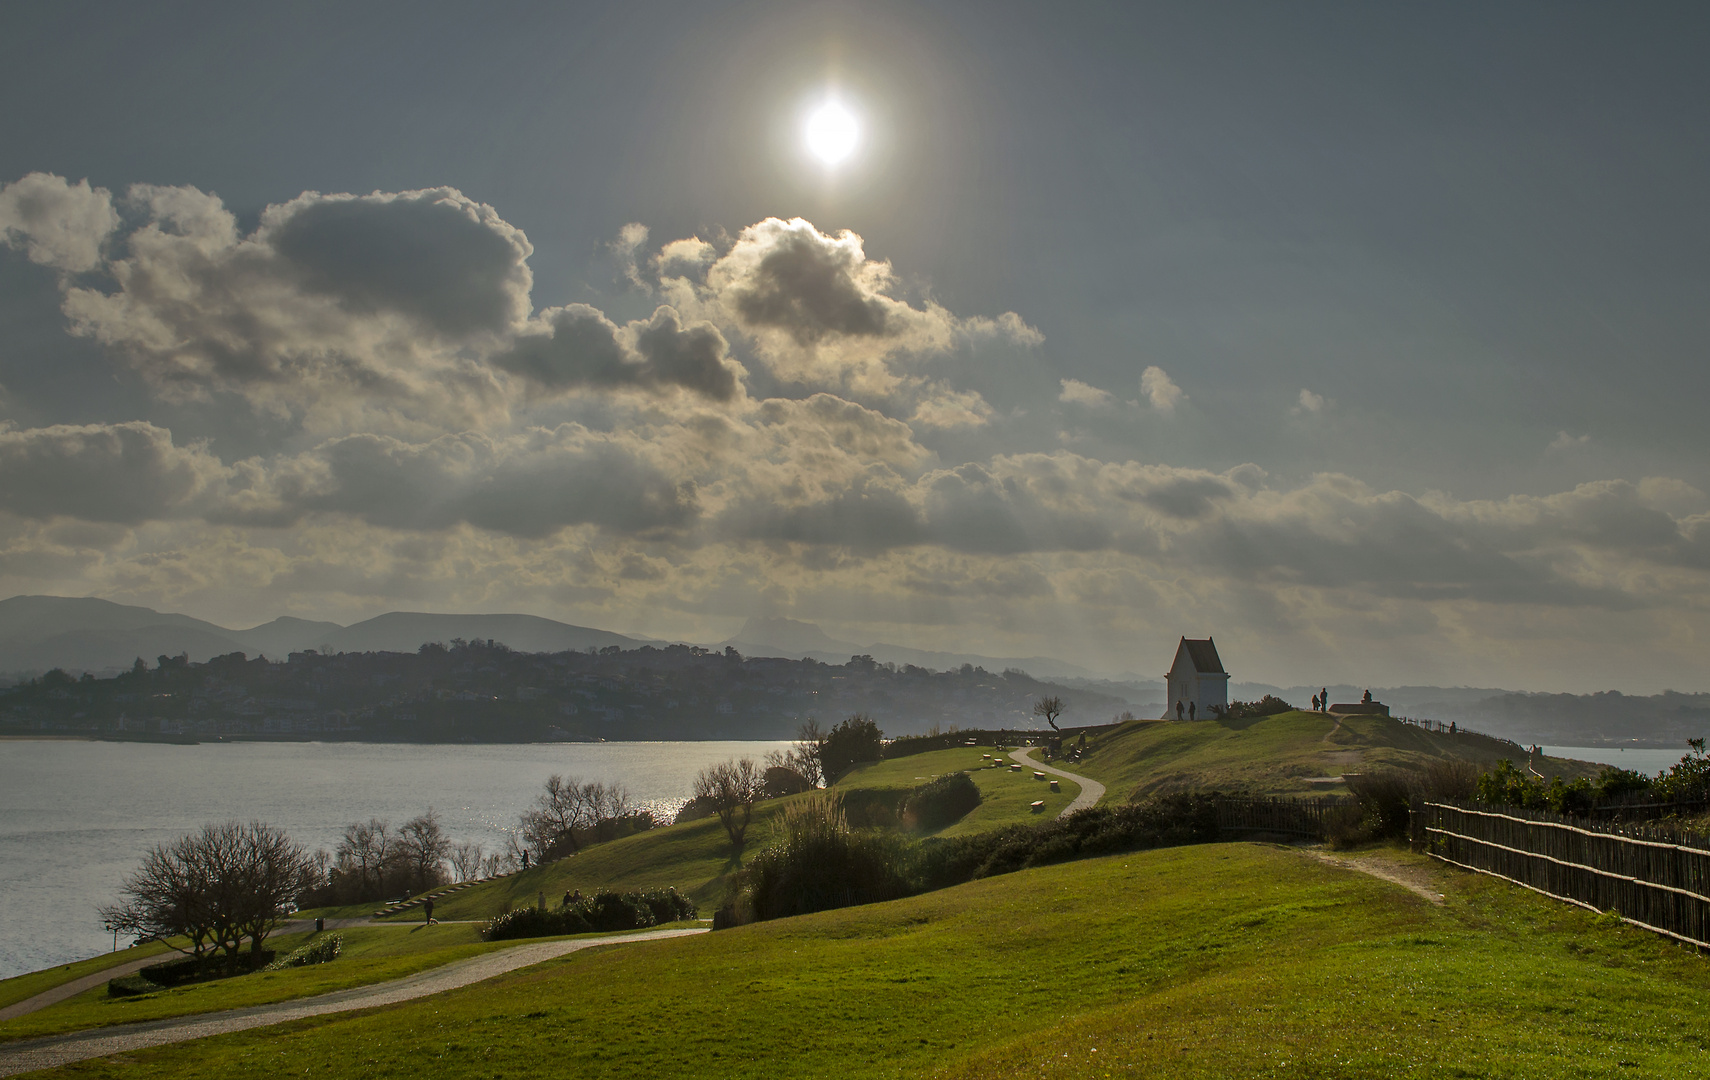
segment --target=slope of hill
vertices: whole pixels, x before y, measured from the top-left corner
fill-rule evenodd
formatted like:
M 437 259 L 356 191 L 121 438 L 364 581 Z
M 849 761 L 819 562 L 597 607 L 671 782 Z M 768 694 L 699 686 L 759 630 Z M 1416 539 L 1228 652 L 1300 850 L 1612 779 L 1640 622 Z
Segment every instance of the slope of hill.
M 666 942 L 590 951 L 419 1002 L 141 1051 L 77 1070 L 139 1079 L 311 1073 L 332 1078 L 426 1072 L 435 1076 L 766 1077 L 1169 1077 L 1610 1076 L 1683 1077 L 1702 1073 L 1701 1003 L 1710 989 L 1710 970 L 1694 955 L 1635 928 L 1606 928 L 1596 915 L 1409 856 L 1377 854 L 1385 872 L 1418 880 L 1420 892 L 1289 849 L 1255 844 L 1220 844 L 1126 854 L 1005 874 L 914 898 L 785 919 Z
M 232 635 L 248 655 L 283 658 L 294 652 L 317 647 L 332 634 L 343 629 L 342 625 L 331 622 L 306 620 L 283 615 L 268 623 L 241 631 L 233 631 Z
M 535 616 L 515 614 L 482 615 L 392 612 L 322 635 L 321 642 L 332 652 L 413 652 L 426 643 L 446 643 L 459 638 L 470 641 L 495 640 L 518 652 L 551 653 L 617 646 L 632 649 L 642 642 L 621 634 L 567 624 Z
M 152 663 L 160 655 L 176 656 L 187 651 L 195 661 L 241 648 L 231 631 L 200 619 L 92 598 L 68 598 L 44 596 L 16 596 L 0 602 L 0 672 L 40 671 L 58 667 L 99 671 L 128 669 L 139 656 Z
M 1528 754 L 1515 744 L 1465 732 L 1450 736 L 1382 717 L 1335 718 L 1299 710 L 1251 720 L 1139 721 L 1124 724 L 1092 738 L 1082 759 L 1066 767 L 1106 784 L 1115 799 L 1171 790 L 1208 789 L 1271 795 L 1295 795 L 1344 792 L 1343 784 L 1309 782 L 1349 773 L 1389 769 L 1416 770 L 1435 759 L 1462 758 L 1487 768 L 1506 758 L 1525 764 Z M 1596 775 L 1602 766 L 1539 756 L 1532 764 L 1542 773 L 1570 778 Z

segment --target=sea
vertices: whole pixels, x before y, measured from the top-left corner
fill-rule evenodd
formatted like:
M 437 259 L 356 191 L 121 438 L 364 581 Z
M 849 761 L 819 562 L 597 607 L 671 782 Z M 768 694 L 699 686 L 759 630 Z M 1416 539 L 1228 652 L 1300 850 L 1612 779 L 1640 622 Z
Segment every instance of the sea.
M 151 846 L 174 839 L 209 822 L 261 820 L 283 829 L 310 850 L 333 850 L 346 824 L 380 817 L 396 825 L 433 808 L 453 842 L 479 842 L 489 851 L 505 849 L 508 834 L 551 774 L 623 784 L 639 804 L 672 815 L 690 795 L 695 774 L 709 764 L 789 746 L 781 742 L 635 742 L 466 745 L 329 742 L 250 742 L 179 745 L 44 739 L 0 739 L 0 979 L 69 962 L 113 949 L 114 937 L 103 931 L 97 909 L 116 900 L 121 883 Z
M 1635 748 L 1542 746 L 1545 756 L 1574 759 L 1610 765 L 1652 776 L 1679 762 L 1686 753 L 1686 749 L 1645 749 Z

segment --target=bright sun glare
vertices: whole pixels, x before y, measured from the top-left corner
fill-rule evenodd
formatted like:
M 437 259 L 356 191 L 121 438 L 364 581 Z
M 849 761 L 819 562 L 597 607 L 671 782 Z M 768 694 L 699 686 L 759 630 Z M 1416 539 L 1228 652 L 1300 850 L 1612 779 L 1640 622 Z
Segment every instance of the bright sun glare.
M 835 166 L 847 159 L 855 149 L 859 139 L 859 125 L 853 113 L 838 101 L 830 101 L 813 110 L 808 116 L 804 131 L 807 148 L 814 157 L 827 166 Z

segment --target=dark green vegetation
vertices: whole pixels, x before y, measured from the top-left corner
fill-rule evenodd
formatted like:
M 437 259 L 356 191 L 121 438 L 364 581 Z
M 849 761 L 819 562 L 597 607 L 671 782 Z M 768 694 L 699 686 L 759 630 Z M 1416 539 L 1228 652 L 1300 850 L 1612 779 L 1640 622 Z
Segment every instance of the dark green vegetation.
M 1099 732 L 1089 741 L 1086 753 L 1067 768 L 1106 784 L 1113 800 L 1125 801 L 1132 795 L 1185 790 L 1214 790 L 1273 795 L 1297 795 L 1347 792 L 1335 779 L 1346 773 L 1398 770 L 1416 772 L 1435 760 L 1462 759 L 1490 769 L 1502 760 L 1524 756 L 1524 751 L 1511 743 L 1469 733 L 1451 735 L 1435 733 L 1385 717 L 1350 717 L 1339 720 L 1323 714 L 1295 710 L 1249 719 L 1229 718 L 1188 722 L 1136 721 Z M 1568 778 L 1595 775 L 1601 768 L 1584 763 L 1538 757 L 1533 766 L 1548 775 Z
M 283 662 L 231 653 L 199 664 L 167 656 L 111 679 L 75 678 L 58 670 L 0 692 L 0 734 L 48 729 L 118 736 L 168 733 L 486 742 L 615 739 L 788 738 L 809 718 L 865 713 L 894 734 L 942 724 L 1030 723 L 1031 703 L 1045 690 L 1061 695 L 1072 715 L 1107 715 L 1123 701 L 1094 691 L 1061 688 L 1016 671 L 994 674 L 972 666 L 946 673 L 879 663 L 861 655 L 839 666 L 806 659 L 744 658 L 732 648 L 720 653 L 683 645 L 544 654 L 516 652 L 498 643 L 453 641 L 449 648 L 431 644 L 414 653 L 293 653 Z
M 620 893 L 605 891 L 587 897 L 568 896 L 556 906 L 521 908 L 499 914 L 489 921 L 483 933 L 485 940 L 493 941 L 596 932 L 623 932 L 694 919 L 698 911 L 693 903 L 673 889 L 642 892 Z
M 459 1078 L 550 1075 L 610 1077 L 1147 1076 L 1194 1077 L 1682 1077 L 1700 1074 L 1707 1043 L 1700 1018 L 1710 994 L 1710 964 L 1657 938 L 1481 877 L 1443 871 L 1402 854 L 1377 853 L 1389 872 L 1420 875 L 1443 904 L 1290 849 L 1223 843 L 1122 855 L 1023 871 L 899 901 L 769 922 L 699 937 L 585 952 L 425 1001 L 151 1050 L 63 1070 L 64 1076 L 154 1078 L 284 1075 Z
M 1594 778 L 1579 777 L 1567 783 L 1560 775 L 1545 781 L 1504 762 L 1478 779 L 1477 794 L 1481 802 L 1555 812 L 1568 815 L 1581 815 L 1600 809 L 1628 809 L 1637 804 L 1671 804 L 1695 806 L 1700 814 L 1710 802 L 1710 759 L 1704 739 L 1689 739 L 1690 751 L 1681 760 L 1654 777 L 1634 771 L 1610 767 L 1603 768 Z

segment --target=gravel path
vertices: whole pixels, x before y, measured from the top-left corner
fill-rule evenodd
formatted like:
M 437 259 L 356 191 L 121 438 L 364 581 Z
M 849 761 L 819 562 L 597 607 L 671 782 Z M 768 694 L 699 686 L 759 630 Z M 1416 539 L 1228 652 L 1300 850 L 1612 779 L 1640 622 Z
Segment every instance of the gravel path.
M 1065 818 L 1077 811 L 1094 806 L 1102 799 L 1106 791 L 1104 785 L 1085 777 L 1034 761 L 1028 756 L 1032 748 L 1023 748 L 1011 751 L 1011 758 L 1027 767 L 1076 782 L 1080 787 L 1079 793 L 1058 816 Z
M 519 946 L 467 959 L 394 981 L 287 1002 L 181 1018 L 107 1027 L 67 1035 L 0 1045 L 0 1077 L 103 1056 L 312 1017 L 397 1003 L 457 988 L 587 948 L 611 944 L 652 940 L 705 933 L 704 928 L 648 931 L 604 938 L 546 942 Z

